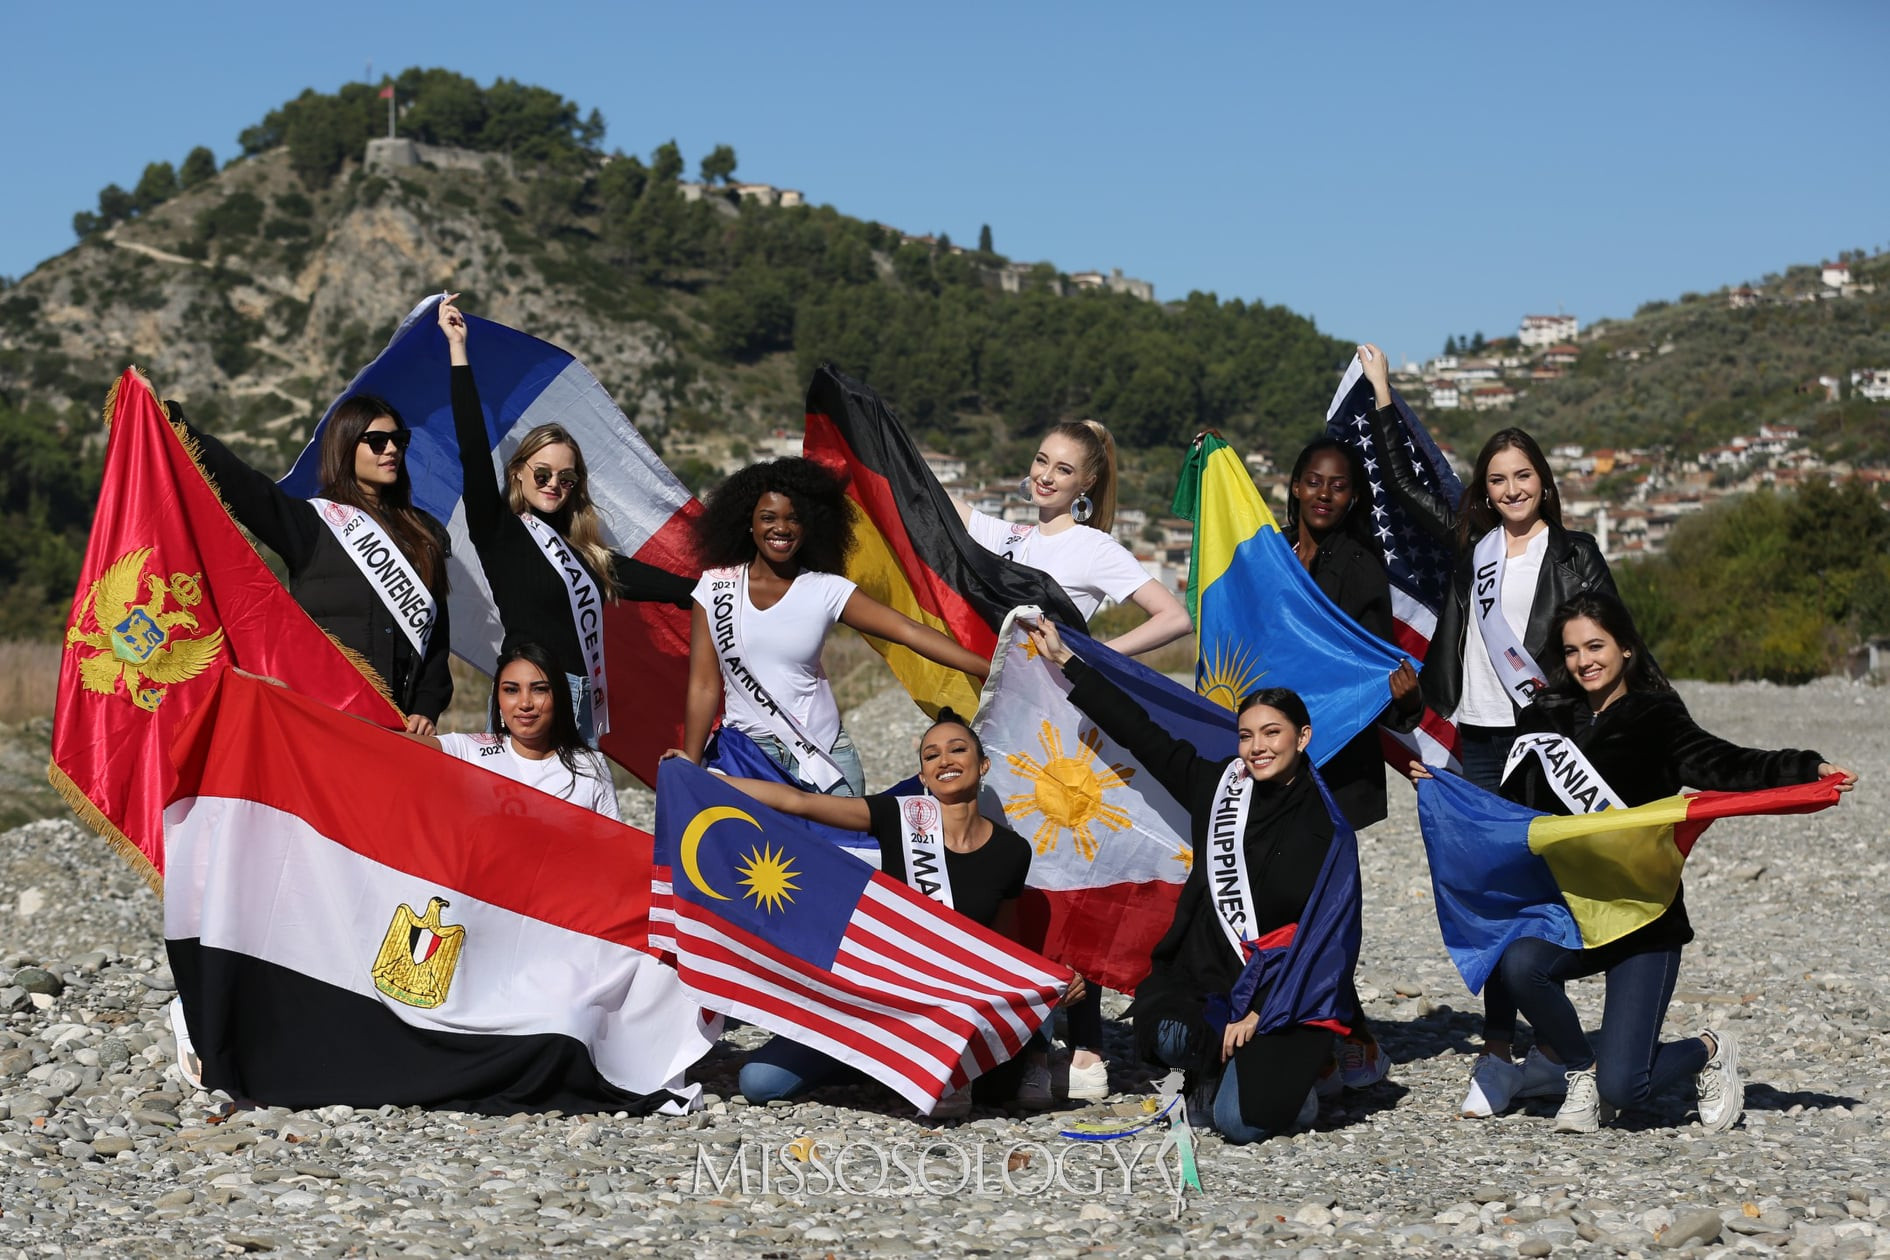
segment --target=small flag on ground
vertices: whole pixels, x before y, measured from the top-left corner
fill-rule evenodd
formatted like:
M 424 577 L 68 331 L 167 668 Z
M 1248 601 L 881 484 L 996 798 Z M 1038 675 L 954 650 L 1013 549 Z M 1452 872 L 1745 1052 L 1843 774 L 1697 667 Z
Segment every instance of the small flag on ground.
M 1369 508 L 1373 519 L 1373 536 L 1381 550 L 1391 588 L 1395 644 L 1414 662 L 1424 662 L 1440 608 L 1448 595 L 1455 564 L 1454 547 L 1414 524 L 1387 489 L 1385 465 L 1372 433 L 1371 416 L 1375 408 L 1375 391 L 1355 359 L 1340 381 L 1328 411 L 1327 435 L 1358 450 L 1368 479 L 1367 496 L 1354 510 Z M 1417 729 L 1408 734 L 1379 729 L 1388 762 L 1402 773 L 1413 758 L 1430 765 L 1456 768 L 1457 735 L 1447 716 L 1426 710 Z M 1393 396 L 1410 462 L 1421 486 L 1454 505 L 1463 493 L 1457 476 L 1412 409 L 1394 389 Z
M 1682 866 L 1700 834 L 1710 822 L 1723 817 L 1816 812 L 1838 802 L 1837 779 L 1751 792 L 1708 792 L 1670 797 L 1636 807 L 1565 816 L 1542 814 L 1484 791 L 1451 773 L 1417 781 L 1419 812 L 1442 939 L 1471 992 L 1480 992 L 1510 943 L 1531 936 L 1571 949 L 1597 948 L 1650 923 L 1671 906 L 1680 886 Z
M 469 335 L 496 475 L 527 432 L 540 424 L 558 422 L 579 442 L 589 471 L 588 491 L 604 523 L 604 541 L 615 551 L 674 573 L 694 575 L 689 520 L 701 508 L 653 451 L 587 368 L 565 350 L 501 324 L 468 315 Z M 462 473 L 451 408 L 449 359 L 445 339 L 436 322 L 437 295 L 426 298 L 405 317 L 382 354 L 360 372 L 342 394 L 369 393 L 389 401 L 415 433 L 406 456 L 415 504 L 446 524 L 452 542 L 450 611 L 454 653 L 476 668 L 490 672 L 504 635 L 488 582 L 467 536 L 461 499 Z M 646 783 L 654 783 L 656 763 L 665 749 L 680 745 L 690 637 L 690 613 L 663 603 L 624 601 L 605 606 L 605 661 L 610 678 L 624 680 L 610 690 L 611 718 L 601 749 Z M 320 425 L 281 485 L 300 498 L 318 494 Z
M 128 369 L 113 387 L 105 411 L 110 430 L 99 500 L 64 641 L 48 776 L 80 818 L 100 833 L 156 887 L 166 871 L 161 814 L 175 776 L 167 752 L 172 734 L 231 664 L 274 678 L 335 708 L 384 726 L 400 726 L 402 716 L 365 673 L 308 617 L 245 540 L 142 377 Z
M 973 652 L 988 656 L 996 648 L 996 631 L 1011 608 L 1038 605 L 1060 624 L 1085 624 L 1068 597 L 1049 575 L 991 553 L 969 536 L 949 499 L 897 417 L 870 388 L 826 366 L 817 369 L 807 395 L 804 455 L 848 476 L 857 547 L 845 574 L 869 595 L 909 617 L 944 632 Z M 947 704 L 969 716 L 979 696 L 975 680 L 924 659 L 902 646 L 869 639 L 914 699 L 932 715 Z
M 504 1114 L 520 1110 L 683 1111 L 698 1092 L 681 1074 L 711 1048 L 721 1028 L 648 950 L 652 842 L 647 834 L 394 734 L 373 729 L 280 688 L 228 672 L 180 731 L 173 750 L 180 776 L 164 820 L 173 869 L 165 891 L 165 942 L 206 1086 L 276 1106 L 427 1105 Z
M 1068 972 L 868 867 L 792 818 L 775 813 L 679 758 L 662 763 L 658 793 L 653 943 L 674 953 L 682 980 L 704 1004 L 794 1039 L 864 1071 L 928 1112 L 944 1094 L 1013 1057 L 1047 1017 L 1071 977 Z

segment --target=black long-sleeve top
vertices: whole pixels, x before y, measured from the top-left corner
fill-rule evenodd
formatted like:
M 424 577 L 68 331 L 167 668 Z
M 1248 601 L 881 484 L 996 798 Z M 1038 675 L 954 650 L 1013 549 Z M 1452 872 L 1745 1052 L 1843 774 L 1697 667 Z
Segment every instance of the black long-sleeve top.
M 490 464 L 491 443 L 472 370 L 468 365 L 451 368 L 451 400 L 462 469 L 462 494 L 468 533 L 490 586 L 505 634 L 505 647 L 533 641 L 545 649 L 558 669 L 579 677 L 589 674 L 577 629 L 571 618 L 568 590 L 562 577 L 541 553 L 521 518 L 510 510 L 505 490 Z M 612 577 L 622 599 L 664 602 L 689 609 L 694 580 L 613 552 Z M 574 549 L 571 553 L 596 581 L 587 559 Z
M 254 469 L 221 442 L 184 421 L 202 461 L 237 520 L 282 559 L 289 575 L 289 589 L 300 606 L 336 640 L 363 656 L 386 683 L 393 701 L 402 711 L 435 721 L 451 701 L 453 686 L 449 669 L 451 639 L 447 600 L 436 591 L 437 613 L 424 658 L 419 657 L 395 618 L 311 504 L 286 493 L 274 480 Z M 445 555 L 449 546 L 446 532 L 432 516 L 422 513 Z M 168 403 L 175 417 L 184 415 L 175 403 Z
M 1703 730 L 1691 717 L 1682 699 L 1675 692 L 1629 692 L 1596 713 L 1584 699 L 1545 695 L 1521 712 L 1519 733 L 1558 733 L 1570 738 L 1618 796 L 1622 806 L 1635 806 L 1672 796 L 1685 789 L 1745 791 L 1815 782 L 1823 756 L 1808 750 L 1760 750 L 1741 747 Z M 1656 920 L 1597 951 L 1613 959 L 1680 946 L 1694 939 L 1681 890 L 1670 908 Z M 1503 782 L 1503 796 L 1532 808 L 1558 814 L 1567 812 L 1543 773 L 1540 761 L 1531 757 Z
M 1072 686 L 1070 701 L 1127 750 L 1189 811 L 1193 859 L 1169 930 L 1153 950 L 1150 975 L 1137 990 L 1136 1014 L 1197 1020 L 1206 997 L 1227 994 L 1243 969 L 1218 924 L 1206 880 L 1208 835 L 1214 798 L 1228 762 L 1202 757 L 1193 745 L 1160 728 L 1139 704 L 1077 657 L 1062 667 Z M 1243 839 L 1257 920 L 1251 931 L 1256 937 L 1298 921 L 1312 895 L 1336 830 L 1309 773 L 1300 772 L 1290 784 L 1256 783 Z

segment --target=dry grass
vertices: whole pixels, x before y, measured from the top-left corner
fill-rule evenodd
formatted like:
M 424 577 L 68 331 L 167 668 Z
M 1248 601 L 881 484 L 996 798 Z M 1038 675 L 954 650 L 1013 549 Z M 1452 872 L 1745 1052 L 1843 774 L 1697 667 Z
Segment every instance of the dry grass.
M 0 642 L 0 723 L 14 726 L 32 717 L 51 717 L 55 703 L 58 673 L 62 648 L 57 642 L 8 640 Z

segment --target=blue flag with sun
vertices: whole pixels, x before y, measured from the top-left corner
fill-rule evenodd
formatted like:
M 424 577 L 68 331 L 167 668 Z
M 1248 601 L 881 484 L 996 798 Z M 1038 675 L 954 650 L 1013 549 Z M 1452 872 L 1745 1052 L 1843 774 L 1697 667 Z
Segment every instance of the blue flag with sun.
M 1231 711 L 1251 692 L 1270 686 L 1291 687 L 1305 701 L 1314 725 L 1309 754 L 1320 765 L 1375 721 L 1390 701 L 1389 677 L 1405 656 L 1358 625 L 1320 591 L 1295 554 L 1241 460 L 1224 440 L 1211 434 L 1197 440 L 1181 475 L 1173 510 L 1196 523 L 1188 594 L 1197 634 L 1197 691 Z

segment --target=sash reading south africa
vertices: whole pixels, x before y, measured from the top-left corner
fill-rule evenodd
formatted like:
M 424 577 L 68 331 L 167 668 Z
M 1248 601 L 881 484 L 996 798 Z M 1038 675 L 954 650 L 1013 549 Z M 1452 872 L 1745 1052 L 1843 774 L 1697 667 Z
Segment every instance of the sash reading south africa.
M 1249 877 L 1244 840 L 1254 783 L 1244 762 L 1237 758 L 1228 764 L 1214 795 L 1208 836 L 1206 876 L 1219 924 L 1243 966 L 1247 961 L 1253 944 L 1257 912 Z
M 942 833 L 942 813 L 937 801 L 929 796 L 896 797 L 899 810 L 906 883 L 922 894 L 950 908 L 955 908 Z
M 532 514 L 523 512 L 521 519 L 543 555 L 565 584 L 572 620 L 585 661 L 594 715 L 594 734 L 600 737 L 610 732 L 600 593 L 593 578 L 572 553 L 567 543 L 554 529 Z
M 746 650 L 742 630 L 741 609 L 747 605 L 747 566 L 708 569 L 704 576 L 710 580 L 710 618 L 712 638 L 725 683 L 725 708 L 731 716 L 739 715 L 745 723 L 755 723 L 791 750 L 798 763 L 797 776 L 824 793 L 845 778 L 841 768 L 794 717 L 779 705 L 745 663 Z
M 321 519 L 382 601 L 419 657 L 424 657 L 438 613 L 438 602 L 390 536 L 370 514 L 355 507 L 317 497 L 310 500 Z

